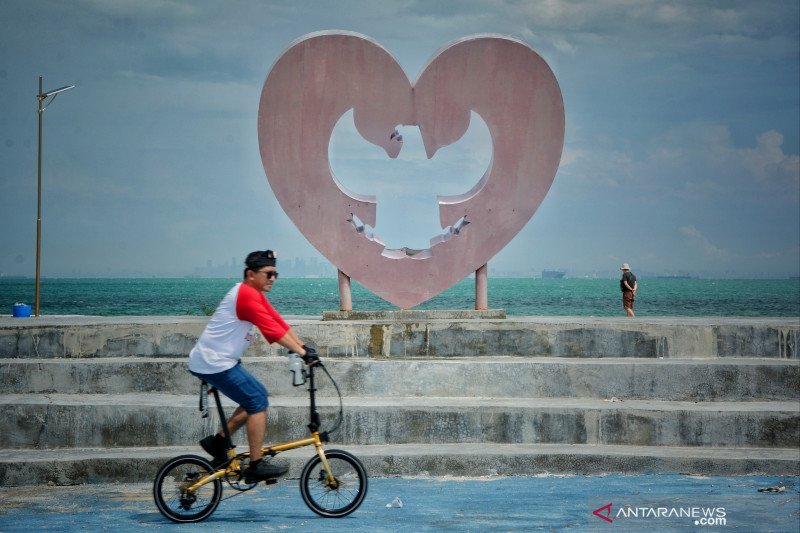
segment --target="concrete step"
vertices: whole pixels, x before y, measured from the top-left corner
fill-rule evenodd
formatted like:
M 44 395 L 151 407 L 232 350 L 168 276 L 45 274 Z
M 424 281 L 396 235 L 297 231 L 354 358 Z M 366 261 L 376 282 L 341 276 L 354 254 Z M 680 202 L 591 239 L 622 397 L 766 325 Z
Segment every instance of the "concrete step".
M 589 398 L 539 398 L 435 397 L 346 397 L 344 407 L 344 422 L 334 437 L 343 444 L 427 444 L 462 442 L 596 444 L 659 446 L 762 447 L 769 448 L 796 447 L 800 439 L 800 403 L 795 401 L 743 402 L 684 402 L 641 400 L 605 401 Z M 199 417 L 197 395 L 148 394 L 72 394 L 0 394 L 0 408 L 7 415 L 0 420 L 0 448 L 26 448 L 119 447 L 167 445 L 189 445 L 216 429 L 214 421 Z M 274 440 L 290 440 L 303 436 L 308 415 L 307 398 L 299 394 L 294 397 L 276 397 L 272 399 L 267 433 Z M 338 404 L 333 397 L 319 399 L 324 426 L 329 427 L 335 420 Z
M 800 452 L 797 448 L 775 449 L 622 446 L 618 445 L 510 444 L 457 444 L 355 445 L 341 446 L 335 443 L 328 445 L 326 449 L 344 449 L 356 455 L 364 464 L 370 477 L 401 476 L 466 476 L 473 477 L 517 475 L 576 475 L 662 473 L 690 473 L 698 475 L 800 475 Z M 151 482 L 160 466 L 170 458 L 184 454 L 205 455 L 199 447 L 174 446 L 142 448 L 77 448 L 61 450 L 4 449 L 0 455 L 0 484 L 4 486 L 49 484 L 66 485 L 114 482 Z M 287 478 L 296 479 L 312 453 L 312 449 L 305 448 L 280 454 L 282 460 L 289 460 L 290 468 Z
M 301 337 L 317 344 L 345 397 L 345 419 L 333 446 L 358 452 L 373 475 L 501 475 L 526 473 L 681 472 L 701 474 L 798 473 L 800 430 L 800 318 L 673 318 L 514 317 L 503 320 L 408 319 L 402 315 L 391 320 L 324 321 L 307 317 L 288 318 Z M 0 421 L 0 478 L 6 484 L 54 482 L 149 481 L 164 460 L 184 452 L 199 452 L 196 440 L 217 429 L 215 419 L 201 419 L 197 410 L 197 382 L 186 370 L 187 354 L 205 325 L 206 317 L 47 317 L 29 320 L 0 317 L 0 407 L 6 414 Z M 308 414 L 306 390 L 290 387 L 283 352 L 256 335 L 245 362 L 273 393 L 268 437 L 281 442 L 303 436 Z M 322 376 L 318 384 L 323 422 L 332 422 L 338 408 L 333 389 Z M 290 453 L 294 477 L 312 452 L 303 450 Z
M 800 336 L 800 318 L 663 317 L 630 319 L 598 317 L 511 317 L 504 319 L 446 319 L 344 320 L 324 321 L 314 317 L 288 317 L 289 322 L 302 338 L 316 344 L 323 356 L 390 357 L 433 357 L 537 354 L 542 356 L 671 358 L 742 357 L 768 357 L 797 359 Z M 206 324 L 208 317 L 43 317 L 27 320 L 0 316 L 0 357 L 44 358 L 69 357 L 176 356 L 187 354 Z M 257 356 L 276 355 L 277 347 L 267 345 L 258 334 L 250 352 Z
M 509 357 L 383 360 L 367 359 L 327 359 L 325 365 L 345 397 L 357 396 L 518 397 L 574 397 L 608 399 L 654 399 L 672 401 L 731 401 L 800 400 L 800 360 L 737 358 L 681 359 Z M 103 394 L 149 392 L 192 394 L 198 390 L 198 380 L 188 372 L 187 358 L 110 357 L 106 358 L 32 360 L 8 358 L 0 360 L 0 390 L 9 393 Z M 265 384 L 273 396 L 293 396 L 304 389 L 291 387 L 286 357 L 245 357 L 247 368 Z M 317 382 L 319 396 L 332 396 L 336 393 L 325 375 L 320 373 Z

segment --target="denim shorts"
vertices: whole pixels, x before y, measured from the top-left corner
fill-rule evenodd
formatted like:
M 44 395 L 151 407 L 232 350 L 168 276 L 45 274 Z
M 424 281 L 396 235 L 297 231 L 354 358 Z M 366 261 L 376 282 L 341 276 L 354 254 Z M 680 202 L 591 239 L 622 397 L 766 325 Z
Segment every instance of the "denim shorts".
M 205 381 L 242 407 L 249 415 L 265 411 L 269 404 L 268 399 L 268 392 L 264 385 L 248 372 L 239 362 L 233 367 L 225 371 L 213 374 L 191 373 L 197 377 Z

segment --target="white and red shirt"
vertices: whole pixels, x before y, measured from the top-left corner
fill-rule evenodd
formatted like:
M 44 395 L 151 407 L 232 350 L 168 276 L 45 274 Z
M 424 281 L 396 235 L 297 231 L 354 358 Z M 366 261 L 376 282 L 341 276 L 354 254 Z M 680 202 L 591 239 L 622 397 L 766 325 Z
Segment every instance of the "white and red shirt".
M 202 374 L 212 374 L 222 372 L 231 368 L 237 364 L 252 340 L 252 329 L 255 324 L 270 344 L 282 338 L 290 328 L 261 292 L 243 283 L 238 283 L 226 295 L 210 319 L 206 327 L 189 355 L 189 370 Z

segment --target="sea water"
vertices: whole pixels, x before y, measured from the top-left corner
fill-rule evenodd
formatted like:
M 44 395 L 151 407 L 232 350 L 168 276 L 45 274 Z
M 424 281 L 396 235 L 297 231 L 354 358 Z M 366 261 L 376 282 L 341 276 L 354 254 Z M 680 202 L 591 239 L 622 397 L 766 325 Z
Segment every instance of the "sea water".
M 73 279 L 43 278 L 40 289 L 40 315 L 85 315 L 108 316 L 139 315 L 205 315 L 211 313 L 228 290 L 240 280 L 191 278 Z M 800 280 L 664 279 L 640 279 L 635 308 L 636 316 L 747 316 L 800 317 Z M 510 315 L 545 316 L 624 316 L 618 279 L 566 279 L 490 278 L 488 290 L 489 308 L 504 309 Z M 338 285 L 336 278 L 279 278 L 268 297 L 281 314 L 320 316 L 323 311 L 339 310 Z M 473 309 L 475 300 L 474 279 L 465 279 L 415 309 Z M 11 315 L 14 303 L 34 304 L 35 295 L 34 279 L 0 279 L 0 315 Z M 352 290 L 353 308 L 357 310 L 379 310 L 396 308 L 354 282 Z

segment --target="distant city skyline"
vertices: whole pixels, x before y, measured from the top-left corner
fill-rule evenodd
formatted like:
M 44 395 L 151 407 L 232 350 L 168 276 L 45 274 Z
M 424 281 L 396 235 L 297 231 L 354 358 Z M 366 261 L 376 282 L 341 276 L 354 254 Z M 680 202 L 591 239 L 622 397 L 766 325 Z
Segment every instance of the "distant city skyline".
M 215 261 L 209 258 L 201 265 L 195 266 L 183 273 L 156 274 L 132 270 L 97 272 L 83 271 L 74 271 L 63 275 L 43 276 L 47 278 L 180 278 L 240 278 L 243 270 L 243 258 L 233 257 L 227 261 Z M 798 276 L 792 272 L 781 273 L 747 272 L 735 271 L 725 272 L 677 270 L 640 270 L 634 269 L 636 276 L 643 279 L 678 277 L 698 279 L 794 279 Z M 621 276 L 618 267 L 589 270 L 575 270 L 550 267 L 532 266 L 526 269 L 510 270 L 497 267 L 489 263 L 489 278 L 541 278 L 543 271 L 562 271 L 566 279 L 616 279 Z M 336 266 L 315 256 L 281 258 L 278 269 L 282 278 L 335 278 L 337 274 Z M 0 279 L 9 278 L 33 278 L 32 274 L 12 274 L 0 271 Z
M 281 277 L 337 277 L 337 271 L 333 265 L 327 262 L 321 261 L 316 257 L 279 258 L 277 268 Z M 211 259 L 207 259 L 205 266 L 196 266 L 189 275 L 203 277 L 241 277 L 244 267 L 244 256 L 238 258 L 234 256 L 229 262 L 215 262 Z
M 310 32 L 334 29 L 363 33 L 381 43 L 413 81 L 430 58 L 446 43 L 475 33 L 497 33 L 523 39 L 547 61 L 561 86 L 566 114 L 565 150 L 553 186 L 529 224 L 489 263 L 490 276 L 528 276 L 545 269 L 564 270 L 568 277 L 615 277 L 624 261 L 640 276 L 686 274 L 706 278 L 786 278 L 800 275 L 800 4 L 795 0 L 768 1 L 622 0 L 466 0 L 459 2 L 375 1 L 194 1 L 13 0 L 0 3 L 0 276 L 34 276 L 35 270 L 38 76 L 44 76 L 44 90 L 74 84 L 76 88 L 53 99 L 43 116 L 42 277 L 180 277 L 269 246 L 283 257 L 328 263 L 290 222 L 270 190 L 260 158 L 255 124 L 261 90 L 270 66 L 293 41 Z M 490 163 L 493 146 L 480 125 L 429 161 L 420 150 L 418 127 L 403 126 L 404 147 L 398 160 L 389 160 L 355 134 L 349 114 L 337 126 L 329 149 L 332 167 L 344 185 L 378 197 L 377 233 L 393 246 L 422 247 L 439 229 L 435 196 L 469 190 Z

